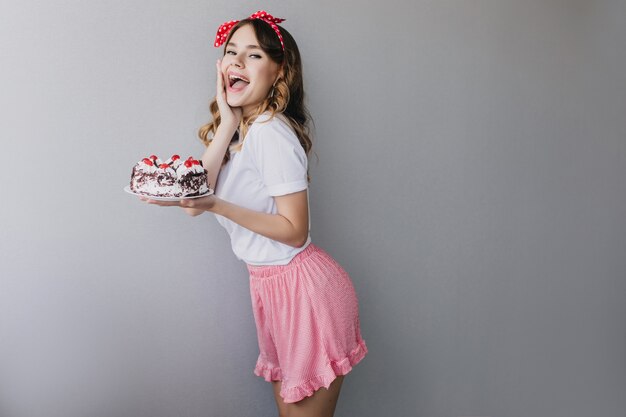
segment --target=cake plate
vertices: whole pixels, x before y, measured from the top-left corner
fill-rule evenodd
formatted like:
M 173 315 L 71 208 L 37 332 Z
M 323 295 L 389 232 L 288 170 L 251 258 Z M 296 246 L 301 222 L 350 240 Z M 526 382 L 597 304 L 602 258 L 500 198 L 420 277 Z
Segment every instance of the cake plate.
M 153 196 L 144 194 L 136 193 L 131 190 L 129 185 L 124 187 L 124 191 L 130 194 L 138 196 L 147 198 L 152 200 L 165 201 L 177 201 L 189 199 L 194 199 L 203 197 L 211 195 L 215 192 L 211 188 L 207 193 L 200 195 L 196 196 L 174 197 L 165 197 Z

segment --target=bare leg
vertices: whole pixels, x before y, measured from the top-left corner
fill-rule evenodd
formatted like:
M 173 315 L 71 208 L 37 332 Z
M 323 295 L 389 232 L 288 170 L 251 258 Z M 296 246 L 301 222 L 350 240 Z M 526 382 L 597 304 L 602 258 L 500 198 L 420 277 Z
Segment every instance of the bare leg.
M 288 404 L 284 403 L 282 397 L 280 397 L 280 391 L 282 382 L 280 381 L 272 381 L 273 388 L 275 399 L 279 413 L 279 417 L 288 417 Z
M 279 394 L 281 382 L 273 382 L 274 392 L 279 412 L 279 417 L 333 417 L 344 376 L 338 376 L 331 384 L 328 390 L 322 387 L 318 390 L 310 397 L 305 398 L 297 403 L 293 403 L 285 404 Z

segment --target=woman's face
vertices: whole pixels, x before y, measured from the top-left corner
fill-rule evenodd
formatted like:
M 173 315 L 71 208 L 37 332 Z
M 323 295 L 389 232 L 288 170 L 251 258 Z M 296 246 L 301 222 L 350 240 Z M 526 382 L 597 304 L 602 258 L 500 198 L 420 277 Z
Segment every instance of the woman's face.
M 268 95 L 275 81 L 278 77 L 280 66 L 272 60 L 260 47 L 252 25 L 244 25 L 237 30 L 230 39 L 226 47 L 226 51 L 221 64 L 221 68 L 225 86 L 227 102 L 232 107 L 241 107 L 244 116 L 250 115 Z

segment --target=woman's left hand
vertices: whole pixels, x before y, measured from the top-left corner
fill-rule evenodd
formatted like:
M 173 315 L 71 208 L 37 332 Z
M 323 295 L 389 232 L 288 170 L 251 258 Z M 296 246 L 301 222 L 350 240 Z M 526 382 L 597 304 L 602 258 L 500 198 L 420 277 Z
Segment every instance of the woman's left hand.
M 192 199 L 184 199 L 173 201 L 167 201 L 155 200 L 148 198 L 150 197 L 139 196 L 139 199 L 147 203 L 165 207 L 170 206 L 175 206 L 205 211 L 211 211 L 215 205 L 218 198 L 213 195 Z

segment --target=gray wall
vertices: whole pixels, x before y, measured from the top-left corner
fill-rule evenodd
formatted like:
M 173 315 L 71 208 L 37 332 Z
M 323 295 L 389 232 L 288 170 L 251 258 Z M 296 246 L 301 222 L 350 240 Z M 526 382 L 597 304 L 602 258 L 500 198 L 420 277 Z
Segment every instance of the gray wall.
M 227 236 L 210 214 L 191 219 L 178 210 L 146 206 L 122 191 L 135 161 L 148 153 L 201 155 L 196 129 L 208 119 L 208 101 L 214 93 L 214 34 L 219 24 L 263 8 L 288 19 L 284 24 L 298 40 L 303 55 L 309 106 L 316 122 L 315 148 L 320 162 L 312 161 L 311 206 L 314 241 L 334 255 L 351 272 L 360 301 L 363 333 L 371 353 L 345 380 L 336 416 L 403 416 L 576 417 L 624 415 L 626 382 L 626 221 L 626 2 L 617 0 L 389 1 L 368 5 L 353 0 L 308 2 L 269 1 L 253 6 L 225 1 L 5 1 L 0 2 L 0 88 L 3 196 L 0 205 L 0 416 L 5 417 L 170 417 L 275 416 L 271 386 L 251 373 L 258 353 L 245 267 L 231 253 Z

